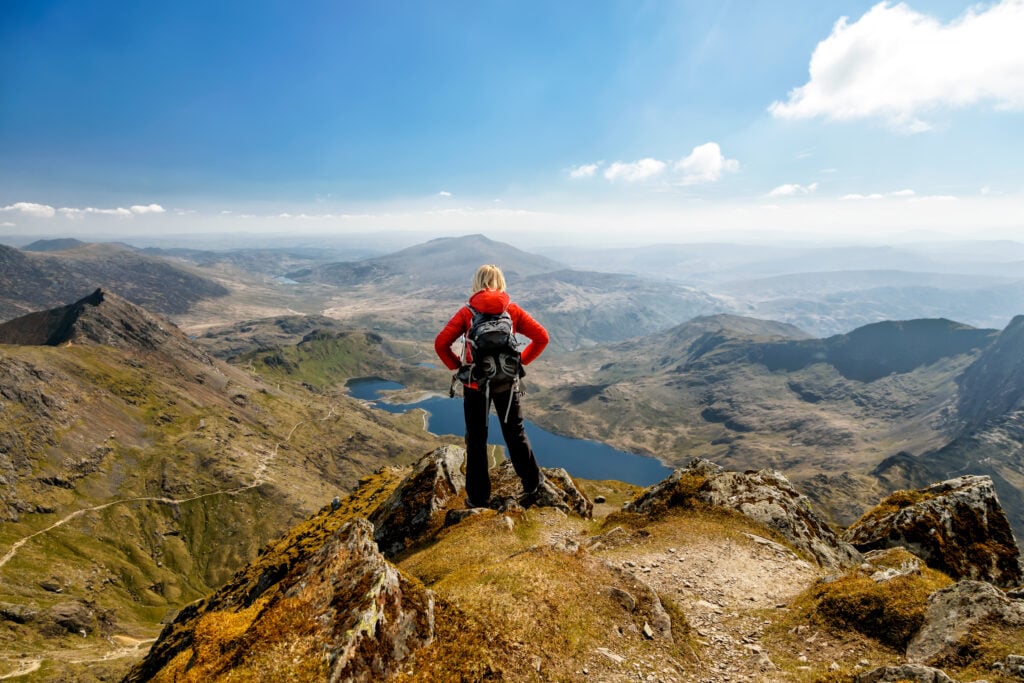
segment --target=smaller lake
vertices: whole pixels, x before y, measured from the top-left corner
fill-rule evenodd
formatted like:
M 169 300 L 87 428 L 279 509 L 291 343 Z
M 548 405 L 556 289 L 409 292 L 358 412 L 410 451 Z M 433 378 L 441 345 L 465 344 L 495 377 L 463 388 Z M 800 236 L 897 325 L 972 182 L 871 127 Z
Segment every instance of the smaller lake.
M 613 479 L 641 486 L 649 486 L 667 477 L 673 471 L 653 458 L 621 451 L 599 442 L 570 438 L 551 433 L 527 421 L 525 429 L 539 464 L 544 467 L 562 467 L 572 475 L 580 478 L 598 480 Z M 351 397 L 369 401 L 376 407 L 392 413 L 403 413 L 414 408 L 421 408 L 429 414 L 428 429 L 435 434 L 465 435 L 462 397 L 450 398 L 434 396 L 415 403 L 396 404 L 380 401 L 380 393 L 404 388 L 402 384 L 373 378 L 352 380 L 347 384 Z M 488 431 L 490 443 L 504 447 L 499 421 L 492 407 Z M 529 413 L 528 396 L 523 408 Z

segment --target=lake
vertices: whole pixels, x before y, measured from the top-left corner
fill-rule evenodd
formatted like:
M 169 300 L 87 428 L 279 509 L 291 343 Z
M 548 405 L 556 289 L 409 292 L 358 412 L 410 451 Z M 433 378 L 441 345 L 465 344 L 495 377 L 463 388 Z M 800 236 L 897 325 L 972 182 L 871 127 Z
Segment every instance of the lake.
M 544 467 L 562 467 L 572 475 L 580 478 L 598 480 L 613 479 L 641 486 L 647 486 L 659 482 L 673 471 L 654 458 L 618 450 L 599 442 L 566 437 L 554 434 L 526 421 L 525 428 L 539 464 Z M 465 432 L 462 399 L 458 394 L 453 398 L 434 396 L 414 403 L 396 404 L 379 400 L 381 392 L 402 389 L 402 384 L 374 378 L 350 380 L 347 386 L 352 397 L 371 402 L 376 407 L 392 413 L 402 413 L 414 408 L 424 409 L 429 415 L 428 430 L 435 434 L 452 434 L 462 436 Z M 492 407 L 488 431 L 490 443 L 504 447 L 498 419 Z M 529 414 L 529 397 L 525 398 L 524 410 Z

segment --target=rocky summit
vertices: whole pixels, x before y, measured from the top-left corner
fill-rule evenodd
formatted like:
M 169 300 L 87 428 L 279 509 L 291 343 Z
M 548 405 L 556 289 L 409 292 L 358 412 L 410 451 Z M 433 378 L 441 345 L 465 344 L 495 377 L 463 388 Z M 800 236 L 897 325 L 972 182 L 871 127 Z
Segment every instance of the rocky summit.
M 984 476 L 964 476 L 912 491 L 899 491 L 889 496 L 846 531 L 844 538 L 862 551 L 899 546 L 904 546 L 925 560 L 928 565 L 946 573 L 954 579 L 975 579 L 1006 587 L 1019 585 L 1023 579 L 1018 548 L 1005 513 L 998 501 L 991 478 Z
M 955 582 L 903 548 L 871 551 L 862 556 L 831 532 L 780 474 L 731 472 L 701 460 L 645 490 L 573 479 L 556 470 L 545 470 L 551 498 L 526 508 L 512 501 L 517 482 L 507 462 L 492 469 L 494 508 L 464 508 L 463 448 L 445 445 L 406 468 L 384 467 L 272 544 L 214 595 L 183 609 L 125 681 L 329 680 L 334 681 L 644 681 L 722 683 L 729 681 L 975 681 L 978 669 L 999 673 L 984 680 L 1005 682 L 1024 642 L 1024 602 L 982 581 Z M 598 509 L 590 501 L 598 490 L 606 500 Z

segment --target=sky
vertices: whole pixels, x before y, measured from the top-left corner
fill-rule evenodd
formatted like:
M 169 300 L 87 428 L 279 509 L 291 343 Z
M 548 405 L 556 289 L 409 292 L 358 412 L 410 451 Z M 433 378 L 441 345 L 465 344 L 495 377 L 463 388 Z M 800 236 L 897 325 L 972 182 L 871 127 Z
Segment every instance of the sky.
M 972 3 L 942 0 L 906 2 L 560 0 L 556 1 L 219 1 L 5 0 L 0 10 L 0 234 L 20 236 L 165 235 L 200 233 L 341 235 L 402 230 L 430 236 L 476 233 L 553 243 L 615 244 L 792 238 L 891 241 L 932 237 L 994 239 L 1024 236 L 1024 0 Z

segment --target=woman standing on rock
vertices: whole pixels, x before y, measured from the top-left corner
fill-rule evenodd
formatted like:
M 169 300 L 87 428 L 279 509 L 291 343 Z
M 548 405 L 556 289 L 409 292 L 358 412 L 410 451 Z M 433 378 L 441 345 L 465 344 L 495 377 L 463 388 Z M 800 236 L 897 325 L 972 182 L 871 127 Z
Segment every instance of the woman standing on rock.
M 467 305 L 459 309 L 435 339 L 435 351 L 447 368 L 458 371 L 456 376 L 463 385 L 467 459 L 466 470 L 467 504 L 473 507 L 487 507 L 491 494 L 487 450 L 489 409 L 492 401 L 501 420 L 501 428 L 511 462 L 522 483 L 524 492 L 523 504 L 528 505 L 541 487 L 543 478 L 526 434 L 518 384 L 521 368 L 536 359 L 548 344 L 549 337 L 545 328 L 509 298 L 503 272 L 496 265 L 482 265 L 473 278 L 471 297 Z M 505 328 L 513 347 L 510 351 L 485 355 L 483 338 L 488 333 L 493 337 L 510 322 L 511 329 Z M 514 347 L 516 333 L 531 341 L 520 353 Z M 464 338 L 463 359 L 452 351 L 452 344 L 460 337 Z M 501 377 L 502 369 L 516 376 L 510 383 L 488 378 Z M 475 363 L 472 350 L 475 346 L 478 358 Z

